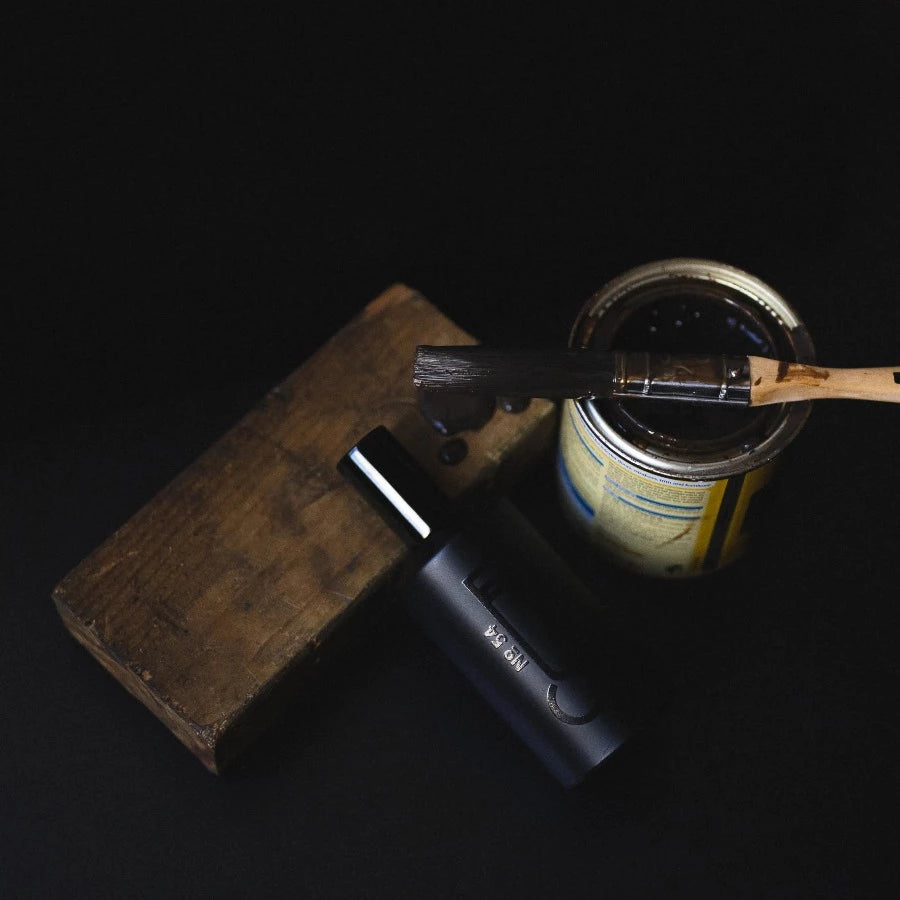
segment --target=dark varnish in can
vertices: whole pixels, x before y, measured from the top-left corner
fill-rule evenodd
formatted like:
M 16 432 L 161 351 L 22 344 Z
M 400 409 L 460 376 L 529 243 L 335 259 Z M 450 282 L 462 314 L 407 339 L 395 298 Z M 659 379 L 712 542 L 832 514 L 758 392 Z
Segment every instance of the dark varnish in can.
M 558 468 L 560 490 L 568 519 L 591 544 L 618 564 L 636 572 L 657 577 L 690 577 L 717 570 L 738 558 L 747 548 L 746 516 L 754 496 L 772 477 L 780 453 L 795 438 L 811 413 L 811 401 L 751 408 L 637 399 L 565 400 L 561 413 Z M 603 286 L 585 303 L 570 332 L 569 347 L 683 353 L 761 356 L 793 362 L 815 363 L 815 352 L 808 331 L 785 299 L 758 278 L 736 267 L 704 259 L 680 258 L 657 261 L 630 270 Z

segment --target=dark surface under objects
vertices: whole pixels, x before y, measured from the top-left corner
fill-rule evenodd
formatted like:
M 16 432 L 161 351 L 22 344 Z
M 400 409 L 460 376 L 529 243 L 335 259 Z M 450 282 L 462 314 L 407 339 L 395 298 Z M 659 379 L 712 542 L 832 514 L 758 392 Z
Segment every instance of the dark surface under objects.
M 77 8 L 9 13 L 8 249 L 11 283 L 3 324 L 4 417 L 0 495 L 4 621 L 0 634 L 0 895 L 7 897 L 489 897 L 888 900 L 900 892 L 897 805 L 900 780 L 896 517 L 900 407 L 855 401 L 819 402 L 753 514 L 754 549 L 741 563 L 701 580 L 661 584 L 609 569 L 568 534 L 557 506 L 551 453 L 510 496 L 602 600 L 617 650 L 648 678 L 661 669 L 672 695 L 653 727 L 580 790 L 562 791 L 398 609 L 388 609 L 364 643 L 329 666 L 229 776 L 212 776 L 63 629 L 49 595 L 65 574 L 389 283 L 411 284 L 464 329 L 493 345 L 561 346 L 586 298 L 632 265 L 674 256 L 708 257 L 746 269 L 782 293 L 805 320 L 822 366 L 900 364 L 900 138 L 893 127 L 899 71 L 889 4 L 811 16 L 790 10 L 603 12 L 575 22 L 519 9 L 508 19 L 373 10 L 370 19 L 290 8 L 102 12 Z

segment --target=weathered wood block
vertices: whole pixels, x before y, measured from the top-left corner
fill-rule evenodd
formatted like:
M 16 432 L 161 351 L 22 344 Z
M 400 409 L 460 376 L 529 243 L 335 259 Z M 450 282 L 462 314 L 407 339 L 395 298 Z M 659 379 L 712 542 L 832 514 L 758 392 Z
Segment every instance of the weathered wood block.
M 422 414 L 412 383 L 412 366 L 416 344 L 459 344 L 476 342 L 413 289 L 397 283 L 372 302 L 67 575 L 53 591 L 53 600 L 66 627 L 122 685 L 144 704 L 213 772 L 221 772 L 268 724 L 288 697 L 301 690 L 322 655 L 341 645 L 340 637 L 366 602 L 395 573 L 407 550 L 335 468 L 339 459 L 362 435 L 379 423 L 391 428 L 451 497 L 510 487 L 550 443 L 556 424 L 554 404 L 538 399 L 518 415 L 498 410 L 481 429 L 464 433 L 470 453 L 454 467 L 440 463 L 437 452 L 445 439 Z

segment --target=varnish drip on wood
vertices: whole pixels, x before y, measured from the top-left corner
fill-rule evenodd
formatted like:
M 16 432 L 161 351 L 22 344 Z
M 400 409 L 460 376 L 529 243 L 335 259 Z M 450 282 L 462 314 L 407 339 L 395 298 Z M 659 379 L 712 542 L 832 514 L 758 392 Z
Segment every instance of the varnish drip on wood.
M 496 407 L 496 399 L 493 395 L 468 392 L 436 391 L 418 390 L 417 397 L 424 416 L 439 433 L 449 438 L 461 432 L 481 429 L 492 417 Z

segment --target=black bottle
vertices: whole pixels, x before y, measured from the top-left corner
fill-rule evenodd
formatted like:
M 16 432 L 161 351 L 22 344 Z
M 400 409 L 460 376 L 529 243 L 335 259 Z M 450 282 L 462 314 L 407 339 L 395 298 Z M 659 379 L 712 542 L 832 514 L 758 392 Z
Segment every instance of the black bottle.
M 598 645 L 584 629 L 581 612 L 587 591 L 523 515 L 506 499 L 495 500 L 475 516 L 462 517 L 408 452 L 385 427 L 379 426 L 366 435 L 339 461 L 338 470 L 353 483 L 412 549 L 400 583 L 400 592 L 410 614 L 565 787 L 574 787 L 631 736 L 620 704 L 597 663 Z

